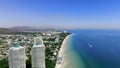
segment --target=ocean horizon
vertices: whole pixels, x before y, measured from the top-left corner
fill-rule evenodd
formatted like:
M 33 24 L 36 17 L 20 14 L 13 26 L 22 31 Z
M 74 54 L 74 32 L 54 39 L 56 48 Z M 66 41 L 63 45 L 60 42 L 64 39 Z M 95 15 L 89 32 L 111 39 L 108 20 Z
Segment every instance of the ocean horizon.
M 115 30 L 97 30 L 99 31 L 95 30 L 71 30 L 67 32 L 71 32 L 72 34 L 66 42 L 66 50 L 65 52 L 67 64 L 66 64 L 65 68 L 120 68 L 120 63 L 119 65 L 120 61 L 120 32 L 119 30 L 113 31 Z

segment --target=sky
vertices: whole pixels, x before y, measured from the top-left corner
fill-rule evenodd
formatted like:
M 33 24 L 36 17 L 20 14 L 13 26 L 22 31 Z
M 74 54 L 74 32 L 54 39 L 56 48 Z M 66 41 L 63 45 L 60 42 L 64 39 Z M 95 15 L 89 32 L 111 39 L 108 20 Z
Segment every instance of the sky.
M 23 26 L 41 27 L 51 27 L 64 28 L 81 29 L 120 29 L 120 1 L 118 0 L 0 0 L 0 27 L 6 27 Z

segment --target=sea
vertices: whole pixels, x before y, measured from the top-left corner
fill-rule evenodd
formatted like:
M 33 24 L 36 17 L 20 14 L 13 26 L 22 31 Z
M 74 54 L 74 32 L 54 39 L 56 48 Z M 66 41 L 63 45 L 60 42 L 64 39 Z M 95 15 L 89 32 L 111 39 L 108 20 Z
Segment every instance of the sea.
M 67 62 L 65 66 L 65 68 L 120 68 L 120 30 L 68 30 L 68 32 L 72 33 L 68 40 L 66 42 L 66 49 L 65 53 Z

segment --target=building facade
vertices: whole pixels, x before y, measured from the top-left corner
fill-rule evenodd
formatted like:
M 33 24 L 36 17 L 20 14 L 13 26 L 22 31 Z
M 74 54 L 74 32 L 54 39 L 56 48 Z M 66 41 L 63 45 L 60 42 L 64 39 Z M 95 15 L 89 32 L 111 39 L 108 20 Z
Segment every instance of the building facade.
M 25 55 L 25 48 L 18 45 L 15 46 L 10 48 L 9 51 L 9 57 L 8 55 L 9 63 L 9 68 L 26 68 L 26 64 Z
M 35 38 L 34 39 L 34 44 L 32 48 L 32 68 L 45 68 L 45 47 L 41 38 L 37 37 Z

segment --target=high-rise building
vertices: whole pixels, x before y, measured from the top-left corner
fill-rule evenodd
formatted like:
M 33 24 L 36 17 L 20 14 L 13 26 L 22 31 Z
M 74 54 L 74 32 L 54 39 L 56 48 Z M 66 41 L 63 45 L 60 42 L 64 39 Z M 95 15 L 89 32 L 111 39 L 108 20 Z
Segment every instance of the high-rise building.
M 37 37 L 35 38 L 34 39 L 34 44 L 32 48 L 32 68 L 45 68 L 45 47 L 43 43 L 43 40 L 41 38 Z
M 26 68 L 26 64 L 25 55 L 25 48 L 19 45 L 20 44 L 15 44 L 15 46 L 10 48 L 9 51 L 9 57 L 8 55 L 9 63 L 9 68 Z

